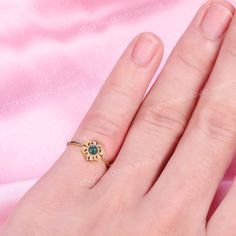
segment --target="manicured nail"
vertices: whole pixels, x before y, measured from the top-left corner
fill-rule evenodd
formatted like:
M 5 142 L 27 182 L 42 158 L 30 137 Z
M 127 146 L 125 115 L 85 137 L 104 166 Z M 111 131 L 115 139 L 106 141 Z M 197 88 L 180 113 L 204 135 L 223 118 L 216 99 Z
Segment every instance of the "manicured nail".
M 215 39 L 220 37 L 224 34 L 227 29 L 232 18 L 232 14 L 230 10 L 224 6 L 216 3 L 212 3 L 207 10 L 203 18 L 201 25 L 201 27 L 203 31 L 207 37 Z
M 160 44 L 154 37 L 150 36 L 146 36 L 142 35 L 138 40 L 135 45 L 131 56 L 134 63 L 139 66 L 145 66 L 152 61 L 153 58 L 157 52 L 160 46 Z

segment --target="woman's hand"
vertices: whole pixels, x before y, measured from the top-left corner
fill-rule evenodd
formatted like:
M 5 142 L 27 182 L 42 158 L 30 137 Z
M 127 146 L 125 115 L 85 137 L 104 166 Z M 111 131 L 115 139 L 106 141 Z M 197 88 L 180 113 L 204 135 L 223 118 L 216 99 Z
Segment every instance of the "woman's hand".
M 105 151 L 104 158 L 113 164 L 108 170 L 103 161 L 91 162 L 85 160 L 78 146 L 69 145 L 57 162 L 24 197 L 9 220 L 2 236 L 128 236 L 132 235 L 141 236 L 201 236 L 234 236 L 236 232 L 236 184 L 234 184 L 226 197 L 212 216 L 208 217 L 209 209 L 218 186 L 235 153 L 236 140 L 236 17 L 231 21 L 235 9 L 228 3 L 219 0 L 203 5 L 174 49 L 158 78 L 144 99 L 145 92 L 161 61 L 163 46 L 159 38 L 149 33 L 140 34 L 130 44 L 119 60 L 78 129 L 72 140 L 81 141 L 96 139 L 102 143 Z

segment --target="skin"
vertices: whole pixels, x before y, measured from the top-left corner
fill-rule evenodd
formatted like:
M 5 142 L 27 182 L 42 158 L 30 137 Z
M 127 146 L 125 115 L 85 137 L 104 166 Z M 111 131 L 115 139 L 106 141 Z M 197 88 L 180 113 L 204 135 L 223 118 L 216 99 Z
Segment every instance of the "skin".
M 236 198 L 236 183 L 234 183 L 224 199 L 214 213 L 208 217 L 211 204 L 220 182 L 231 162 L 235 152 L 236 128 L 236 103 L 234 97 L 236 93 L 236 18 L 233 5 L 221 0 L 208 2 L 202 6 L 172 52 L 158 78 L 144 98 L 146 90 L 160 63 L 163 52 L 163 44 L 158 37 L 150 33 L 143 33 L 134 38 L 121 57 L 101 89 L 94 102 L 74 135 L 73 140 L 86 140 L 95 138 L 101 141 L 105 149 L 105 158 L 113 164 L 108 170 L 102 161 L 92 162 L 85 161 L 77 146 L 68 146 L 56 163 L 35 185 L 22 199 L 9 219 L 1 236 L 79 236 L 124 236 L 132 234 L 138 236 L 160 236 L 164 235 L 173 236 L 234 236 L 236 231 L 236 207 L 234 203 Z M 210 4 L 217 4 L 226 7 L 232 19 L 226 33 L 216 37 L 209 37 L 201 27 L 201 22 Z M 144 57 L 138 58 L 135 63 L 133 51 L 140 39 L 145 39 L 146 43 L 152 41 L 155 51 L 148 63 L 143 63 Z

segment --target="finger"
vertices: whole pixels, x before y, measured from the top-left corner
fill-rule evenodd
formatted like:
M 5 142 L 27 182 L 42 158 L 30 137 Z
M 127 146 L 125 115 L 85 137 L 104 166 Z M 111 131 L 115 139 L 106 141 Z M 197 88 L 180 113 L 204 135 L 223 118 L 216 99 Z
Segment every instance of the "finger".
M 234 236 L 236 231 L 236 225 L 235 221 L 236 217 L 236 207 L 235 203 L 236 195 L 236 180 L 234 180 L 234 181 L 229 192 L 221 203 L 220 205 L 210 219 L 207 227 L 208 235 L 213 236 L 223 235 L 226 236 Z
M 176 46 L 159 76 L 157 81 L 145 99 L 131 127 L 120 152 L 113 166 L 103 178 L 101 182 L 104 186 L 102 191 L 112 184 L 114 191 L 126 190 L 130 194 L 135 197 L 142 195 L 149 189 L 159 174 L 170 153 L 178 141 L 186 125 L 196 101 L 196 97 L 206 80 L 216 59 L 223 37 L 225 31 L 231 19 L 230 12 L 226 3 L 213 4 L 207 3 L 198 12 L 185 33 Z M 214 29 L 207 29 L 207 25 L 203 21 L 207 16 L 206 10 L 213 11 L 212 15 L 218 19 L 218 28 L 214 25 Z M 110 178 L 111 172 L 119 172 L 123 173 L 128 166 L 130 168 L 128 179 L 126 174 L 120 174 L 114 176 L 118 179 Z
M 236 93 L 236 80 L 235 76 L 236 72 L 236 46 L 235 42 L 236 34 L 236 17 L 235 15 L 225 39 L 215 66 L 208 82 L 196 108 L 188 126 L 171 159 L 157 183 L 152 192 L 153 198 L 158 197 L 172 200 L 171 197 L 174 193 L 179 192 L 174 201 L 180 201 L 178 205 L 184 204 L 185 208 L 189 213 L 199 217 L 206 217 L 217 188 L 227 169 L 235 153 L 236 123 L 236 103 L 234 98 Z
M 100 141 L 104 147 L 105 153 L 104 159 L 110 162 L 113 161 L 121 145 L 128 128 L 141 102 L 147 88 L 160 62 L 162 55 L 163 47 L 159 38 L 150 33 L 143 33 L 135 38 L 130 44 L 118 62 L 100 91 L 92 106 L 89 110 L 79 127 L 72 140 L 83 142 L 87 140 L 95 139 Z M 51 175 L 58 181 L 62 181 L 66 184 L 87 187 L 93 186 L 100 178 L 106 170 L 106 166 L 102 161 L 94 162 L 89 162 L 84 159 L 80 151 L 80 147 L 72 146 L 68 147 L 51 171 Z

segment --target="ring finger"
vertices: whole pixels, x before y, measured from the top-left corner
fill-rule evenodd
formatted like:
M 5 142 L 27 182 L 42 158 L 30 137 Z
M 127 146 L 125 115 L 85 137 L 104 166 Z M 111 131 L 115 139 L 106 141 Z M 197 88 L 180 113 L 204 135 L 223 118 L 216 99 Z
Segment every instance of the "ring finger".
M 104 160 L 111 162 L 113 161 L 120 147 L 132 120 L 142 100 L 148 86 L 161 60 L 163 51 L 163 47 L 159 38 L 150 33 L 143 33 L 135 38 L 130 44 L 121 57 L 108 78 L 105 82 L 96 99 L 81 123 L 72 140 L 79 142 L 96 139 L 100 141 L 105 150 Z M 86 161 L 81 152 L 79 147 L 69 145 L 56 164 L 48 174 L 53 179 L 58 182 L 62 182 L 68 186 L 72 186 L 71 191 L 75 190 L 74 186 L 78 186 L 84 188 L 91 188 L 101 177 L 106 170 L 106 166 L 102 161 L 94 162 L 90 162 Z

